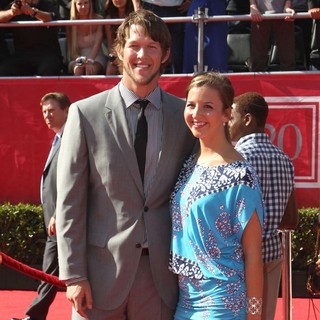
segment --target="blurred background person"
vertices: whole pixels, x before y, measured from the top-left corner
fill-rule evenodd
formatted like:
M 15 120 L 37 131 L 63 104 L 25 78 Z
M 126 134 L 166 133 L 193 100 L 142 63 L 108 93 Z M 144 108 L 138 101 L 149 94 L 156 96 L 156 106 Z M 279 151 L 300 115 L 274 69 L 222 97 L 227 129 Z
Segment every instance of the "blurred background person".
M 295 70 L 295 44 L 294 23 L 292 18 L 296 12 L 291 8 L 292 2 L 288 0 L 273 1 L 265 0 L 250 0 L 250 14 L 252 18 L 251 31 L 251 71 L 256 72 L 263 72 L 267 71 L 268 63 L 268 55 L 270 44 L 270 37 L 273 33 L 279 53 L 280 69 L 282 71 L 291 71 Z M 283 19 L 263 19 L 262 14 L 272 14 L 275 13 L 286 13 L 291 14 Z
M 226 21 L 223 22 L 209 22 L 204 25 L 204 47 L 203 58 L 204 64 L 207 68 L 208 71 L 213 71 L 228 72 L 228 50 L 227 41 L 228 25 Z M 196 66 L 198 61 L 198 26 L 194 23 L 187 23 L 186 25 L 183 55 L 183 73 L 192 73 L 195 71 L 194 66 Z M 212 1 L 210 0 L 192 0 L 187 15 L 191 17 L 198 8 L 208 8 L 208 16 L 217 15 L 226 15 L 226 0 L 220 0 Z
M 96 75 L 105 73 L 106 59 L 102 51 L 103 27 L 102 25 L 95 25 L 84 24 L 67 27 L 67 36 L 69 63 L 68 69 L 70 73 L 78 76 L 83 75 Z M 79 20 L 102 19 L 102 17 L 94 12 L 92 0 L 72 0 L 71 4 L 70 19 L 73 20 Z
M 9 52 L 8 47 L 6 42 L 4 33 L 2 28 L 0 28 L 0 62 L 9 56 Z M 0 20 L 1 22 L 1 18 L 0 16 Z
M 312 34 L 312 26 L 313 22 L 312 19 L 308 18 L 300 18 L 294 20 L 295 30 L 295 32 L 300 32 L 302 35 L 301 39 L 301 43 L 297 44 L 298 45 L 303 47 L 304 53 L 304 57 L 306 64 L 307 71 L 309 69 L 310 63 L 311 44 Z M 292 0 L 292 7 L 295 11 L 295 13 L 304 13 L 308 12 L 308 0 Z
M 105 24 L 105 36 L 107 43 L 107 53 L 108 51 L 106 74 L 109 75 L 113 75 L 120 74 L 119 65 L 119 61 L 113 47 L 114 45 L 114 41 L 116 37 L 116 33 L 118 28 L 118 25 Z M 134 10 L 132 0 L 107 0 L 105 4 L 105 15 L 106 19 L 118 19 L 125 18 L 128 14 Z
M 248 92 L 236 97 L 232 106 L 231 120 L 229 122 L 231 140 L 236 142 L 235 148 L 255 169 L 260 181 L 265 207 L 265 213 L 263 235 L 263 249 L 264 275 L 262 320 L 269 320 L 274 319 L 280 283 L 282 262 L 282 246 L 279 232 L 279 228 L 285 214 L 286 208 L 290 208 L 293 222 L 290 226 L 290 230 L 298 226 L 298 213 L 296 207 L 294 188 L 294 169 L 293 164 L 289 157 L 281 150 L 273 144 L 268 136 L 265 132 L 265 127 L 269 109 L 266 101 L 261 95 L 255 92 Z M 285 229 L 288 226 L 281 226 Z
M 318 51 L 319 56 L 320 54 L 320 0 L 308 0 L 308 12 L 315 21 L 314 23 L 315 31 L 315 42 L 316 48 Z M 319 63 L 317 66 L 318 70 L 319 68 Z
M 14 15 L 14 10 L 15 6 L 12 6 L 12 2 L 7 0 L 8 1 L 4 0 L 0 2 L 0 21 L 1 23 L 6 22 L 8 22 L 10 18 L 9 17 Z M 0 63 L 2 62 L 1 61 L 9 56 L 9 51 L 6 39 L 6 29 L 4 28 L 0 28 Z
M 45 273 L 57 276 L 59 275 L 57 242 L 56 235 L 56 210 L 57 188 L 56 184 L 57 172 L 57 163 L 61 140 L 65 123 L 67 119 L 70 102 L 69 98 L 64 93 L 54 92 L 43 96 L 40 102 L 43 118 L 48 128 L 54 132 L 55 136 L 42 174 L 40 186 L 40 196 L 43 210 L 44 228 L 47 238 L 43 258 L 43 264 L 42 269 Z M 45 320 L 47 316 L 50 306 L 55 298 L 58 288 L 45 282 L 41 282 L 38 288 L 38 295 L 33 301 L 26 312 L 27 317 L 21 320 Z M 17 317 L 10 320 L 19 320 Z
M 227 0 L 227 6 L 226 11 L 228 15 L 240 15 L 249 14 L 250 12 L 250 1 L 248 0 Z M 249 21 L 228 21 L 229 29 L 234 28 L 238 30 L 243 30 L 250 29 L 251 27 L 251 22 Z
M 62 72 L 63 66 L 59 42 L 58 41 L 58 31 L 57 27 L 25 27 L 12 28 L 14 53 L 10 56 L 4 59 L 0 64 L 0 76 L 32 76 L 36 75 L 43 76 L 57 76 Z M 39 21 L 48 22 L 59 19 L 59 10 L 58 6 L 55 2 L 48 0 L 25 0 L 22 2 L 13 2 L 9 8 L 1 11 L 0 18 L 0 22 L 21 21 Z M 4 1 L 3 4 L 9 4 Z
M 71 0 L 58 0 L 59 6 L 60 18 L 63 19 L 67 20 L 70 19 L 70 12 L 71 4 Z

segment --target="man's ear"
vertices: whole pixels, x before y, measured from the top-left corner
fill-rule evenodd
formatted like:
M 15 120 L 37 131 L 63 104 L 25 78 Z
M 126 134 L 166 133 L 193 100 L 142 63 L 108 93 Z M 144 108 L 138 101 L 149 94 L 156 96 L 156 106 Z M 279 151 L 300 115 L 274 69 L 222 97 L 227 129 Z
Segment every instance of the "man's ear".
M 123 61 L 123 49 L 116 49 L 117 57 L 122 63 Z
M 248 114 L 245 114 L 243 118 L 244 124 L 246 127 L 250 126 L 252 124 L 253 118 L 251 113 L 246 113 Z
M 169 47 L 163 56 L 161 62 L 162 64 L 166 62 L 168 61 L 166 60 L 168 60 L 170 56 L 170 52 L 171 52 Z

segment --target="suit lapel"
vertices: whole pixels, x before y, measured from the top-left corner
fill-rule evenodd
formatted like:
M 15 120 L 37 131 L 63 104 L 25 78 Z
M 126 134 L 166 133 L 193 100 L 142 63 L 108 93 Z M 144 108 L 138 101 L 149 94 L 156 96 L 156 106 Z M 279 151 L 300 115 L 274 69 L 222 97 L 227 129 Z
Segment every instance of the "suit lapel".
M 181 118 L 182 116 L 181 109 L 176 105 L 176 101 L 171 98 L 166 92 L 162 91 L 162 101 L 163 123 L 162 143 L 161 150 L 161 154 L 155 175 L 148 197 L 149 199 L 152 195 L 153 191 L 157 192 L 157 187 L 162 176 L 167 174 L 167 169 L 170 165 L 170 161 L 172 160 L 171 156 L 175 151 L 177 141 L 175 137 L 179 136 L 183 123 L 184 123 Z
M 109 94 L 106 100 L 105 111 L 105 117 L 108 124 L 113 134 L 114 139 L 118 146 L 121 151 L 122 155 L 127 163 L 131 173 L 136 182 L 138 187 L 142 190 L 143 194 L 143 188 L 139 171 L 135 153 L 127 122 L 125 111 L 125 106 L 119 92 L 118 86 L 117 86 L 110 90 Z
M 57 153 L 60 147 L 61 139 L 62 138 L 60 138 L 50 153 L 46 162 L 44 169 L 42 173 L 40 184 L 40 193 L 41 203 L 43 203 L 43 183 L 47 176 L 50 168 L 50 165 L 53 159 Z
M 44 169 L 45 172 L 47 168 L 50 164 L 53 158 L 57 152 L 60 146 L 61 139 L 60 137 L 56 144 L 53 148 L 46 162 Z
M 175 147 L 176 139 L 173 138 L 178 135 L 181 128 L 181 125 L 183 122 L 181 118 L 181 110 L 178 109 L 174 102 L 169 95 L 162 91 L 163 109 L 163 130 L 162 147 L 162 151 L 160 159 L 160 162 L 170 159 L 170 155 L 173 151 Z

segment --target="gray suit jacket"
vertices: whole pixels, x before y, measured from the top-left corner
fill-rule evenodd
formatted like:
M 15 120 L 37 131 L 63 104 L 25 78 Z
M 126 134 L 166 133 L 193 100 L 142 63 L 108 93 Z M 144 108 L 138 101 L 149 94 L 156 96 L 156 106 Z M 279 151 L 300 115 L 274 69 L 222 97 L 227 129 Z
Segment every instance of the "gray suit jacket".
M 168 267 L 171 233 L 171 221 L 169 211 L 169 198 L 185 158 L 193 151 L 195 140 L 184 122 L 183 116 L 184 102 L 177 98 L 162 91 L 163 119 L 163 134 L 162 151 L 157 171 L 147 198 L 145 199 L 134 148 L 127 124 L 124 103 L 120 95 L 118 87 L 114 88 L 73 104 L 70 108 L 59 155 L 58 168 L 57 229 L 60 278 L 65 279 L 80 277 L 87 277 L 90 281 L 95 307 L 108 310 L 118 307 L 126 298 L 134 280 L 141 254 L 141 245 L 147 231 L 151 268 L 155 284 L 164 302 L 171 308 L 175 309 L 177 298 L 177 277 L 168 271 Z
M 42 176 L 42 205 L 43 211 L 44 227 L 47 235 L 47 228 L 49 224 L 51 217 L 55 217 L 56 215 L 57 184 L 57 165 L 61 139 L 59 139 L 55 147 L 53 152 L 47 162 L 44 169 Z M 55 236 L 51 236 L 51 240 L 55 240 L 56 238 Z

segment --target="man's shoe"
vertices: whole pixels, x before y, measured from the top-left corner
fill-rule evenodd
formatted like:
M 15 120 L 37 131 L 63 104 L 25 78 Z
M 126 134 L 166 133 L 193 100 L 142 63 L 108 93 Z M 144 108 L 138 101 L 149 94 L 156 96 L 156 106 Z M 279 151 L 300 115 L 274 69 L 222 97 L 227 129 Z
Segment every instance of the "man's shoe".
M 32 320 L 32 318 L 31 317 L 28 317 L 24 318 L 12 318 L 9 320 Z

